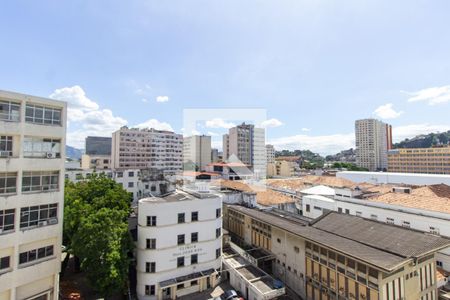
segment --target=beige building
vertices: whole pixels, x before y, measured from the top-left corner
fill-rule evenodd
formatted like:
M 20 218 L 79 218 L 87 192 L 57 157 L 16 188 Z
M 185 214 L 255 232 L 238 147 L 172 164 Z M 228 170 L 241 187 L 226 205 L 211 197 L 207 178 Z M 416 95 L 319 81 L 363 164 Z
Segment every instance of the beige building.
M 450 174 L 450 146 L 445 147 L 421 148 L 395 149 L 388 151 L 388 172 L 411 173 L 445 174 Z
M 255 128 L 254 125 L 242 123 L 242 124 L 229 129 L 229 133 L 223 136 L 223 146 L 224 150 L 223 159 L 225 161 L 230 161 L 230 158 L 235 156 L 239 161 L 246 165 L 250 166 L 256 178 L 265 178 L 267 170 L 267 160 L 265 142 L 265 130 L 262 128 Z
M 84 154 L 81 158 L 81 168 L 85 170 L 88 169 L 102 170 L 107 169 L 111 169 L 111 156 L 109 155 L 91 155 Z
M 66 116 L 66 103 L 12 92 L 0 91 L 0 195 L 0 300 L 28 299 L 32 300 L 59 299 L 59 275 L 61 262 L 62 224 L 64 193 L 64 175 Z
M 211 136 L 201 135 L 195 135 L 193 136 L 185 137 L 183 141 L 183 159 L 184 163 L 192 163 L 201 171 L 205 170 L 206 166 L 211 163 L 212 154 L 211 149 Z
M 112 134 L 112 169 L 148 169 L 162 172 L 166 174 L 173 174 L 182 170 L 183 156 L 183 136 L 170 131 L 164 131 L 153 129 L 145 129 L 129 128 L 125 126 Z
M 450 240 L 401 227 L 377 222 L 350 215 L 332 212 L 312 221 L 303 217 L 274 209 L 270 210 L 260 210 L 234 205 L 226 205 L 224 211 L 224 228 L 228 230 L 233 242 L 242 245 L 248 245 L 247 249 L 262 249 L 272 254 L 258 261 L 258 266 L 280 279 L 291 289 L 304 299 L 368 299 L 373 300 L 418 299 L 437 299 L 436 268 L 435 253 L 450 245 Z
M 375 119 L 364 119 L 355 121 L 356 162 L 358 166 L 366 168 L 370 171 L 384 170 L 387 169 L 387 151 L 392 148 L 392 126 Z

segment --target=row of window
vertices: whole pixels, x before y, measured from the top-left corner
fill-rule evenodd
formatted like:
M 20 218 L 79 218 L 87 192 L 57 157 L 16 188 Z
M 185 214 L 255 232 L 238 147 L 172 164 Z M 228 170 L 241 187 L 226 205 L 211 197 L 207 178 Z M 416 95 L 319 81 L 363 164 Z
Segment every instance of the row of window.
M 31 263 L 33 262 L 42 260 L 48 257 L 50 257 L 54 255 L 54 248 L 53 244 L 48 246 L 42 247 L 35 249 L 19 253 L 19 266 L 24 264 Z M 11 268 L 11 258 L 10 256 L 6 256 L 4 257 L 0 257 L 0 272 L 7 270 Z
M 24 171 L 22 175 L 22 192 L 54 191 L 59 189 L 59 171 Z M 12 194 L 17 192 L 17 180 L 18 174 L 15 172 L 0 172 L 0 194 Z
M 157 226 L 157 217 L 155 216 L 147 216 L 147 223 L 146 221 L 147 226 Z M 177 219 L 177 223 L 180 224 L 185 223 L 186 221 L 186 214 L 184 213 L 178 213 Z M 195 212 L 191 212 L 191 222 L 195 222 L 199 220 L 199 212 L 197 211 L 193 211 Z M 221 208 L 217 208 L 219 209 L 216 209 L 216 218 L 220 218 L 221 216 Z
M 49 204 L 26 207 L 22 207 L 20 211 L 20 229 L 26 229 L 31 227 L 42 226 L 57 224 L 58 220 L 57 218 L 58 204 Z M 5 210 L 0 210 L 0 234 L 13 231 L 15 227 L 15 209 L 9 209 Z
M 56 108 L 40 105 L 26 104 L 25 111 L 25 122 L 38 124 L 53 125 L 61 125 L 62 115 L 62 108 Z M 20 103 L 10 101 L 0 100 L 0 120 L 7 121 L 20 122 Z

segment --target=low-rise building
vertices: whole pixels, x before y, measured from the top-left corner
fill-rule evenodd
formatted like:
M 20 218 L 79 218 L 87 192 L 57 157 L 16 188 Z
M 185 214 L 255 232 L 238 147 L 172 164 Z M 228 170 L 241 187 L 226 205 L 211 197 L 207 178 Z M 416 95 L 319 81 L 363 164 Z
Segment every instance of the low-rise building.
M 81 168 L 84 169 L 95 169 L 99 170 L 106 169 L 111 169 L 111 156 L 109 155 L 91 155 L 83 154 L 81 158 Z
M 409 173 L 381 172 L 370 172 L 348 171 L 337 172 L 336 177 L 338 178 L 351 181 L 355 183 L 387 184 L 396 184 L 419 185 L 425 185 L 442 184 L 450 185 L 450 175 L 442 174 L 431 174 Z
M 435 252 L 450 246 L 450 240 L 401 227 L 349 215 L 331 212 L 313 221 L 291 214 L 274 210 L 261 210 L 232 205 L 227 205 L 224 210 L 224 226 L 228 231 L 233 241 L 264 249 L 274 255 L 270 263 L 264 262 L 263 268 L 278 277 L 289 287 L 304 299 L 383 299 L 387 300 L 402 299 L 437 299 L 437 288 Z
M 139 299 L 175 299 L 179 297 L 202 291 L 214 286 L 218 283 L 221 265 L 222 243 L 222 200 L 220 196 L 204 192 L 198 192 L 186 190 L 179 190 L 159 197 L 144 198 L 139 201 L 138 214 L 137 270 L 137 294 Z
M 445 147 L 421 148 L 407 148 L 388 150 L 388 172 L 411 173 L 441 174 L 446 174 L 450 175 L 450 146 Z

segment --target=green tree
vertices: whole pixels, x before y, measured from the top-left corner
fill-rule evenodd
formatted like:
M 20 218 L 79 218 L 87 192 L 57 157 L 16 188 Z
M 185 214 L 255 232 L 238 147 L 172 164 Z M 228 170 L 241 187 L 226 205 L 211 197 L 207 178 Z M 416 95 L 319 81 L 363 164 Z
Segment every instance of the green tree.
M 133 243 L 129 232 L 127 219 L 131 211 L 130 205 L 132 197 L 122 186 L 103 174 L 99 175 L 94 173 L 88 179 L 75 183 L 66 180 L 65 193 L 63 237 L 67 253 L 75 255 L 75 261 L 81 262 L 81 269 L 85 272 L 93 288 L 103 295 L 108 296 L 114 293 L 125 289 L 128 276 L 128 267 L 129 263 L 128 254 L 133 250 Z M 68 260 L 68 254 L 62 266 L 63 272 Z

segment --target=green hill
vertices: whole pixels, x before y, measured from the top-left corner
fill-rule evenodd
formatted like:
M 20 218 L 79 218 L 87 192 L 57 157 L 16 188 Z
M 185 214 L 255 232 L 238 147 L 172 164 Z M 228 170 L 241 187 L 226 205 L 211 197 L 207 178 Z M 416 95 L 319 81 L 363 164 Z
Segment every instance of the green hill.
M 450 131 L 439 133 L 432 133 L 425 135 L 420 135 L 415 137 L 411 139 L 406 139 L 398 143 L 393 144 L 394 148 L 429 148 L 433 146 L 440 145 L 448 145 L 450 140 Z

